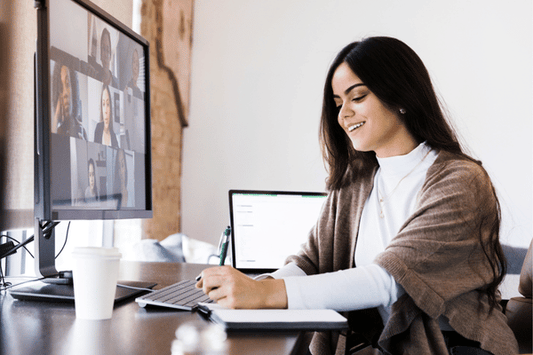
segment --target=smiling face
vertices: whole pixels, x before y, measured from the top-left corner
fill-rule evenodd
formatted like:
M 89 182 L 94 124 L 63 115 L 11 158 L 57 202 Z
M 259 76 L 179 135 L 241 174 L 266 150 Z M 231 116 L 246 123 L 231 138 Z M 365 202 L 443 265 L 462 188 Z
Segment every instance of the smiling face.
M 69 70 L 66 66 L 62 66 L 60 73 L 61 77 L 62 89 L 61 96 L 64 113 L 70 115 L 72 106 L 71 103 L 71 85 L 70 74 Z
M 339 110 L 338 115 L 338 122 L 350 139 L 354 148 L 359 151 L 374 151 L 378 157 L 387 157 L 407 154 L 418 145 L 416 141 L 402 122 L 399 112 L 393 111 L 384 105 L 355 74 L 346 63 L 342 63 L 335 71 L 331 82 L 335 103 Z

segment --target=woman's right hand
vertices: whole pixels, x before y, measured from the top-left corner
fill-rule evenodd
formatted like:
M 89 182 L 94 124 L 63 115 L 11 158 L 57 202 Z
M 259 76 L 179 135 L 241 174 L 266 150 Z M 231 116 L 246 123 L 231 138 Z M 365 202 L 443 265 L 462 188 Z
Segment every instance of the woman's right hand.
M 229 308 L 246 308 L 250 309 L 267 308 L 275 308 L 282 309 L 287 308 L 288 304 L 284 280 L 278 279 L 268 279 L 257 281 L 247 276 L 230 266 L 220 266 L 206 269 L 202 272 L 200 281 L 196 285 L 197 288 L 202 288 L 205 293 L 214 301 L 223 306 Z

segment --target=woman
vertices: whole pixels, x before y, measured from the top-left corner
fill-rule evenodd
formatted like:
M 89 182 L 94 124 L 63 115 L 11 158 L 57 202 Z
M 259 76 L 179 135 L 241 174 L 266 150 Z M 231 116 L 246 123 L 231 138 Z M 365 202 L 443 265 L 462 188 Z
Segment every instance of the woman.
M 98 196 L 98 191 L 96 183 L 96 172 L 94 160 L 91 157 L 88 162 L 88 186 L 85 191 L 85 202 L 93 202 L 98 201 L 99 197 Z
M 102 91 L 100 108 L 101 108 L 100 122 L 98 122 L 95 129 L 94 138 L 94 142 L 110 146 L 114 148 L 118 148 L 118 141 L 115 134 L 113 129 L 112 108 L 112 102 L 110 93 L 108 85 L 104 85 Z
M 98 76 L 105 85 L 112 86 L 116 88 L 119 86 L 117 80 L 110 69 L 110 65 L 112 57 L 112 52 L 111 37 L 110 33 L 107 28 L 103 28 L 101 36 L 100 51 L 100 58 L 102 65 L 100 69 Z
M 350 328 L 386 354 L 462 354 L 460 349 L 481 354 L 508 354 L 517 352 L 516 342 L 499 305 L 497 288 L 505 273 L 505 261 L 499 239 L 499 204 L 489 177 L 479 163 L 465 154 L 444 117 L 426 69 L 418 56 L 404 42 L 388 37 L 373 37 L 349 45 L 340 52 L 329 70 L 325 86 L 321 126 L 321 140 L 324 158 L 329 168 L 328 188 L 329 194 L 317 223 L 299 254 L 288 258 L 288 264 L 272 275 L 274 279 L 252 280 L 228 267 L 211 268 L 203 271 L 198 286 L 221 305 L 237 308 L 328 308 L 349 312 Z M 311 344 L 312 354 L 335 353 L 336 338 L 326 333 L 316 333 Z
M 128 191 L 127 187 L 128 181 L 128 175 L 126 159 L 125 151 L 120 148 L 117 152 L 115 163 L 114 189 L 115 198 L 118 200 L 118 208 L 125 207 L 129 207 L 128 202 Z
M 55 112 L 53 116 L 51 128 L 52 133 L 57 133 L 63 135 L 71 136 L 80 139 L 87 140 L 87 133 L 81 122 L 81 117 L 78 106 L 79 98 L 79 87 L 76 72 L 64 65 L 57 63 L 54 68 L 53 79 L 53 102 L 56 102 Z
M 126 92 L 128 88 L 131 88 L 131 94 L 135 97 L 142 99 L 143 98 L 142 93 L 140 89 L 137 84 L 139 77 L 140 69 L 139 58 L 139 54 L 137 49 L 135 48 L 132 53 L 132 61 L 131 66 L 132 76 L 130 80 L 126 86 Z

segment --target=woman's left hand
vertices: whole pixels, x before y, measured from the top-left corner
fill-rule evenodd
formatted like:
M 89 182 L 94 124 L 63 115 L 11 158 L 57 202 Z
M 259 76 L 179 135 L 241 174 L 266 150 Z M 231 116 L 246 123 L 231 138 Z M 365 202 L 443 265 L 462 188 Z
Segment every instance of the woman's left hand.
M 287 299 L 284 281 L 275 279 L 268 279 L 257 281 L 247 276 L 230 266 L 221 266 L 219 267 L 214 267 L 203 270 L 200 281 L 196 285 L 197 288 L 202 288 L 204 292 L 214 301 L 223 306 L 229 308 L 287 308 Z

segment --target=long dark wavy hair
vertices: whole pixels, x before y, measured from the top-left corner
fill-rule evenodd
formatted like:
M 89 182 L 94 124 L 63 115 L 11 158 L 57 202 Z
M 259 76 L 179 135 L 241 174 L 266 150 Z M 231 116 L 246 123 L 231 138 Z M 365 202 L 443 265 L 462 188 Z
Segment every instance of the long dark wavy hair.
M 399 115 L 410 133 L 419 143 L 426 142 L 432 149 L 451 152 L 481 165 L 481 163 L 468 156 L 464 151 L 453 129 L 446 119 L 434 89 L 428 72 L 419 56 L 408 46 L 400 40 L 389 37 L 370 37 L 360 41 L 353 42 L 341 50 L 331 65 L 326 78 L 320 127 L 320 141 L 323 156 L 328 172 L 327 186 L 329 190 L 341 189 L 346 182 L 345 175 L 350 166 L 370 166 L 376 164 L 375 152 L 363 152 L 355 150 L 350 140 L 338 122 L 339 110 L 336 106 L 333 95 L 332 80 L 335 71 L 342 63 L 346 63 L 376 97 L 389 109 L 398 112 L 400 108 L 405 109 L 405 114 Z M 498 304 L 497 289 L 506 272 L 506 260 L 499 240 L 500 220 L 500 207 L 493 186 L 492 188 L 496 201 L 497 218 L 487 221 L 483 221 L 479 227 L 486 228 L 486 223 L 490 223 L 490 238 L 488 242 L 482 240 L 482 233 L 479 234 L 480 243 L 492 270 L 493 280 L 484 290 L 488 297 L 492 309 Z
M 52 77 L 52 102 L 54 109 L 63 91 L 63 85 L 61 79 L 61 68 L 64 66 L 68 68 L 71 87 L 70 110 L 69 114 L 74 118 L 78 119 L 80 116 L 80 107 L 81 103 L 79 97 L 79 84 L 77 74 L 75 70 L 65 65 L 60 62 L 56 62 L 54 66 Z

